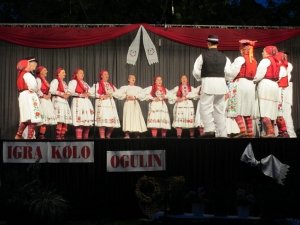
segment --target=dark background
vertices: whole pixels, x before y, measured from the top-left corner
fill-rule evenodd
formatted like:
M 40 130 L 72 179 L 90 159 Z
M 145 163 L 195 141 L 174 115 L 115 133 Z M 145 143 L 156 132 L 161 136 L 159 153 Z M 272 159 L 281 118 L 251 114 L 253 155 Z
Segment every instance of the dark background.
M 270 26 L 300 26 L 300 5 L 298 0 L 213 0 L 128 0 L 124 1 L 120 0 L 101 1 L 97 0 L 32 0 L 28 1 L 18 0 L 0 0 L 0 22 L 5 23 L 70 23 L 123 24 L 137 23 L 164 24 L 189 24 L 194 25 L 198 24 L 205 25 L 247 25 Z

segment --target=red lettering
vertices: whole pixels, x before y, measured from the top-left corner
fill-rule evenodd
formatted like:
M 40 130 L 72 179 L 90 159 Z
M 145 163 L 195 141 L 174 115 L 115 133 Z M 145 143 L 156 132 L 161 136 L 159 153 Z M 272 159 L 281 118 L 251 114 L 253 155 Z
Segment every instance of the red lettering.
M 22 147 L 20 146 L 15 146 L 13 150 L 13 155 L 15 159 L 23 158 L 22 157 Z
M 8 159 L 39 159 L 43 157 L 42 154 L 42 152 L 40 146 L 38 146 L 34 149 L 30 146 L 8 146 Z
M 156 163 L 157 166 L 161 167 L 162 165 L 161 159 L 161 155 L 156 154 L 152 155 L 154 156 L 154 165 Z
M 40 146 L 37 146 L 35 153 L 35 156 L 34 157 L 38 159 L 39 159 L 43 158 L 42 153 Z
M 138 155 L 130 155 L 130 166 L 133 167 L 137 167 L 138 165 Z
M 23 159 L 32 159 L 32 147 L 30 146 L 24 146 L 23 149 Z
M 91 153 L 91 151 L 88 146 L 85 146 L 81 149 L 81 153 L 82 157 L 86 159 L 90 157 Z
M 119 157 L 117 155 L 113 155 L 111 158 L 110 163 L 113 168 L 117 168 L 119 165 Z
M 127 168 L 129 165 L 129 159 L 128 155 L 122 155 L 120 158 L 120 163 L 123 168 Z
M 68 159 L 72 157 L 72 148 L 69 146 L 65 146 L 62 151 L 62 155 L 63 157 Z M 76 148 L 75 145 L 74 147 Z
M 51 151 L 51 157 L 54 159 L 61 159 L 62 157 L 60 152 L 58 146 L 52 146 Z
M 13 150 L 12 152 L 12 146 L 8 146 L 8 159 L 11 159 L 12 158 L 12 154 Z
M 140 167 L 144 167 L 145 166 L 144 163 L 144 155 L 139 155 L 139 165 Z
M 152 161 L 153 156 L 151 153 L 149 156 L 148 154 L 148 158 L 147 165 L 148 167 L 152 167 L 153 166 Z

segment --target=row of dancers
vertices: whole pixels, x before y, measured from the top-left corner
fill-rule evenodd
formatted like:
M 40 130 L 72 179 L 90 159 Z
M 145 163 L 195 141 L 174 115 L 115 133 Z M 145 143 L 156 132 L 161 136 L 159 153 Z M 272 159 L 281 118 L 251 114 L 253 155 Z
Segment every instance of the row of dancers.
M 117 89 L 109 80 L 110 76 L 107 70 L 100 70 L 98 82 L 91 87 L 84 81 L 84 70 L 80 68 L 75 70 L 69 83 L 65 82 L 66 72 L 62 67 L 57 68 L 54 79 L 49 83 L 47 79 L 47 68 L 43 66 L 37 66 L 37 60 L 33 57 L 22 60 L 17 64 L 18 74 L 17 84 L 19 93 L 20 123 L 15 139 L 24 139 L 24 130 L 28 128 L 25 138 L 32 139 L 35 135 L 35 128 L 38 124 L 38 138 L 44 139 L 48 125 L 56 125 L 56 139 L 64 139 L 68 128 L 68 124 L 72 124 L 75 128 L 76 139 L 88 139 L 91 126 L 97 126 L 100 138 L 110 138 L 114 128 L 121 127 L 114 99 L 124 100 L 122 127 L 124 138 L 130 138 L 134 133 L 136 137 L 150 129 L 152 137 L 157 137 L 159 129 L 161 137 L 166 137 L 167 131 L 171 129 L 171 125 L 176 129 L 176 135 L 180 138 L 184 129 L 188 129 L 190 137 L 195 137 L 195 127 L 199 130 L 200 136 L 213 136 L 226 137 L 230 135 L 237 137 L 255 137 L 253 126 L 255 119 L 261 119 L 265 129 L 265 137 L 275 137 L 274 122 L 276 121 L 280 137 L 296 137 L 291 119 L 291 94 L 287 91 L 293 85 L 290 81 L 292 65 L 287 62 L 287 55 L 283 53 L 278 53 L 276 46 L 266 47 L 264 51 L 270 52 L 258 66 L 253 54 L 254 41 L 242 40 L 240 44 L 241 55 L 231 63 L 227 56 L 221 67 L 225 68 L 220 77 L 205 77 L 219 65 L 211 66 L 211 69 L 206 69 L 206 53 L 201 54 L 195 62 L 193 74 L 197 80 L 202 80 L 202 84 L 194 88 L 189 84 L 187 75 L 181 75 L 180 84 L 169 91 L 164 85 L 162 76 L 156 75 L 153 83 L 150 87 L 142 88 L 136 85 L 136 75 L 128 75 L 128 84 Z M 208 96 L 200 97 L 204 94 L 213 95 L 205 93 L 210 89 L 216 89 L 218 102 L 216 105 L 207 107 L 205 100 Z M 146 123 L 138 101 L 149 101 Z M 273 58 L 277 60 L 272 68 L 272 74 L 278 73 L 277 78 L 271 79 L 267 77 L 265 68 L 271 67 Z M 174 104 L 173 113 L 173 120 L 171 124 L 167 103 Z M 205 85 L 206 80 L 210 78 L 217 82 L 208 88 Z M 208 44 L 218 45 L 218 39 L 214 37 L 208 40 Z M 219 78 L 227 82 L 226 88 L 217 85 Z M 192 100 L 198 100 L 196 112 Z M 276 90 L 272 92 L 273 82 L 277 85 Z M 90 98 L 95 98 L 95 109 L 90 99 Z M 204 75 L 200 73 L 202 69 L 207 70 Z M 72 97 L 71 108 L 68 99 Z M 262 85 L 265 81 L 267 83 L 266 88 Z M 209 113 L 215 114 L 209 118 Z M 286 126 L 286 120 L 290 121 Z
M 258 64 L 253 53 L 256 41 L 244 39 L 239 41 L 240 55 L 231 62 L 227 56 L 218 50 L 219 39 L 217 35 L 209 35 L 207 39 L 208 50 L 202 53 L 196 60 L 194 65 L 193 74 L 196 79 L 202 82 L 201 86 L 200 101 L 200 114 L 206 135 L 222 137 L 226 137 L 228 133 L 224 116 L 231 119 L 238 124 L 239 132 L 238 137 L 254 137 L 255 133 L 255 129 L 253 128 L 254 120 L 259 120 L 264 132 L 257 128 L 260 137 L 275 137 L 276 123 L 278 130 L 278 137 L 296 137 L 291 114 L 292 102 L 292 86 L 291 77 L 292 65 L 288 61 L 286 52 L 279 52 L 276 46 L 267 46 L 263 48 L 261 61 Z
M 68 124 L 72 124 L 75 128 L 76 139 L 87 139 L 89 136 L 90 127 L 94 125 L 98 128 L 100 138 L 110 138 L 114 128 L 120 128 L 120 122 L 114 98 L 121 100 L 125 100 L 123 111 L 123 121 L 122 128 L 124 132 L 124 138 L 129 138 L 133 135 L 138 138 L 142 132 L 146 132 L 149 128 L 153 137 L 157 137 L 159 129 L 162 137 L 166 137 L 167 131 L 171 129 L 171 125 L 167 102 L 174 104 L 174 119 L 172 125 L 176 129 L 178 138 L 182 136 L 182 129 L 190 129 L 190 137 L 194 137 L 195 119 L 194 105 L 191 99 L 197 99 L 199 88 L 190 87 L 186 74 L 181 76 L 181 84 L 172 90 L 165 89 L 161 75 L 155 76 L 153 85 L 146 88 L 142 88 L 136 85 L 136 77 L 132 74 L 128 76 L 128 85 L 121 86 L 118 90 L 109 80 L 109 73 L 106 69 L 99 72 L 99 81 L 91 87 L 84 80 L 84 70 L 79 68 L 75 70 L 72 77 L 68 84 L 64 80 L 66 76 L 66 71 L 62 68 L 58 68 L 55 74 L 55 78 L 49 83 L 46 78 L 48 72 L 46 67 L 40 65 L 36 69 L 36 78 L 29 72 L 34 70 L 37 65 L 37 60 L 34 58 L 27 60 L 22 60 L 18 63 L 17 67 L 19 71 L 18 80 L 20 115 L 21 122 L 18 130 L 15 139 L 20 139 L 24 138 L 23 133 L 26 127 L 28 128 L 25 138 L 30 139 L 34 138 L 35 134 L 35 127 L 39 125 L 38 134 L 38 138 L 44 139 L 48 125 L 56 125 L 56 139 L 64 139 L 68 128 Z M 149 109 L 146 123 L 143 116 L 139 101 L 149 101 Z M 90 98 L 96 98 L 95 103 L 95 110 Z M 68 99 L 72 97 L 71 106 L 70 108 Z

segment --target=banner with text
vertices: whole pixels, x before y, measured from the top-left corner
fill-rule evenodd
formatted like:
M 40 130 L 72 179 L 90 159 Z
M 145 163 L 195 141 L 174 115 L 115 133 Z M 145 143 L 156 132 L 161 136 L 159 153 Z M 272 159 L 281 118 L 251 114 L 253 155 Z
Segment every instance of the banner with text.
M 162 171 L 166 169 L 165 154 L 165 150 L 145 150 L 141 151 L 107 151 L 107 172 L 123 172 L 144 171 Z
M 37 162 L 44 163 L 48 162 L 51 163 L 90 163 L 94 162 L 94 142 L 3 142 L 3 163 L 33 163 Z

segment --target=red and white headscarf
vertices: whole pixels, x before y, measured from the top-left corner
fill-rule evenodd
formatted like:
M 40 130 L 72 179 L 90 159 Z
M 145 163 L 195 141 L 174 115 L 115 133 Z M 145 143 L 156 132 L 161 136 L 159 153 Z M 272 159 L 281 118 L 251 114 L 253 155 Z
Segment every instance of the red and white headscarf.
M 158 77 L 162 77 L 160 75 L 156 75 L 154 78 L 154 84 L 153 82 L 151 93 L 150 93 L 152 97 L 156 97 L 156 96 L 155 94 L 158 89 L 158 87 L 155 82 Z M 163 94 L 166 94 L 166 89 L 162 83 L 161 88 L 161 90 Z
M 242 52 L 242 54 L 243 56 L 247 55 L 249 56 L 249 60 L 251 64 L 254 57 L 253 52 L 253 51 L 255 44 L 258 41 L 253 41 L 245 39 L 241 39 L 243 40 L 239 40 L 240 45 L 240 49 Z
M 77 93 L 84 93 L 88 90 L 87 89 L 84 85 L 82 81 L 78 79 L 77 75 L 80 70 L 84 71 L 83 70 L 82 68 L 78 68 L 73 72 L 72 79 L 73 79 L 77 81 L 76 92 Z
M 271 56 L 275 56 L 278 52 L 278 50 L 276 46 L 266 46 L 264 49 L 264 50 L 267 54 Z
M 44 86 L 49 87 L 49 83 L 48 82 L 45 78 L 45 77 L 40 75 L 41 71 L 47 68 L 45 67 L 40 65 L 40 66 L 37 67 L 36 72 L 37 77 L 39 77 L 41 79 L 42 83 L 42 85 L 46 85 Z
M 65 92 L 64 86 L 63 84 L 63 80 L 59 77 L 59 73 L 63 70 L 65 69 L 61 67 L 58 67 L 56 71 L 55 76 L 56 76 L 59 83 L 58 85 L 58 89 L 57 90 L 61 92 Z
M 103 70 L 100 71 L 98 77 L 99 75 L 99 83 L 98 94 L 101 95 L 106 95 L 107 93 L 106 94 L 106 89 L 104 83 L 103 79 L 102 81 L 102 76 L 106 71 L 108 74 L 108 71 L 103 69 Z M 111 87 L 113 90 L 113 91 L 115 90 L 113 84 L 112 84 L 109 82 L 108 82 Z

